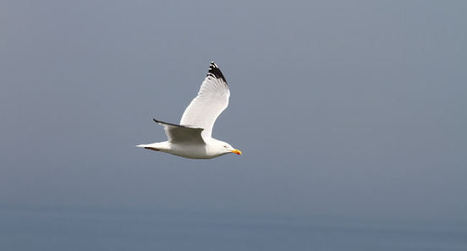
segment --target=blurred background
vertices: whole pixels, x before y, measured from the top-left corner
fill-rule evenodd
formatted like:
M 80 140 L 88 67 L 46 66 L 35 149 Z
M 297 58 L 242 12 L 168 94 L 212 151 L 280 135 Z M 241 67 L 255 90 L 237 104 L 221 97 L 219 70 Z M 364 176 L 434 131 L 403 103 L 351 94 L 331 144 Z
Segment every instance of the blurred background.
M 417 250 L 465 250 L 467 246 L 467 113 L 467 3 L 463 1 L 183 1 L 111 1 L 7 0 L 0 3 L 0 249 L 5 250 L 220 250 Z M 230 107 L 218 118 L 212 135 L 244 151 L 242 156 L 230 155 L 211 160 L 191 160 L 135 148 L 136 144 L 166 140 L 163 128 L 152 122 L 153 117 L 177 124 L 185 108 L 197 92 L 212 59 L 218 64 L 231 86 Z

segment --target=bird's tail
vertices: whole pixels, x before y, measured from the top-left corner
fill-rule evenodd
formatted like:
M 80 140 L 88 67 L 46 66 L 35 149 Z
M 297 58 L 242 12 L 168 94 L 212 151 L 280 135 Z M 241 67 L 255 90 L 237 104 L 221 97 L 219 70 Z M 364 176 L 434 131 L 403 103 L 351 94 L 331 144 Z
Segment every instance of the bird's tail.
M 154 144 L 139 144 L 141 145 L 136 145 L 136 147 L 142 148 L 155 151 L 160 151 L 160 149 L 155 147 L 154 148 Z

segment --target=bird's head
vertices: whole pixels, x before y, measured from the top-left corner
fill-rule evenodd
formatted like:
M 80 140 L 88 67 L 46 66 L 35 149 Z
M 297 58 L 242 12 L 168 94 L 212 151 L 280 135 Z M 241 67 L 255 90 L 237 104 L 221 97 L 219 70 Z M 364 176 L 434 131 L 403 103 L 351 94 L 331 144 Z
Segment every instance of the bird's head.
M 238 149 L 236 149 L 229 144 L 225 142 L 220 141 L 219 143 L 220 143 L 219 145 L 223 152 L 224 153 L 234 153 L 238 155 L 241 155 L 242 153 L 243 152 Z

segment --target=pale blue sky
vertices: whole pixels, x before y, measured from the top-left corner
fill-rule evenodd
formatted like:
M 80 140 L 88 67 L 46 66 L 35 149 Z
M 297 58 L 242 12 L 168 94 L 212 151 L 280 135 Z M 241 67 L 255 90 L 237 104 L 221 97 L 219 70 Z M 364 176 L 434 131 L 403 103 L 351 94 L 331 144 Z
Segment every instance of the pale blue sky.
M 10 208 L 80 208 L 235 212 L 294 216 L 319 215 L 391 219 L 428 219 L 438 221 L 467 221 L 467 114 L 467 4 L 463 1 L 286 1 L 282 2 L 218 1 L 6 1 L 0 2 L 0 206 Z M 134 148 L 136 144 L 162 140 L 165 136 L 161 127 L 151 121 L 153 116 L 169 122 L 178 122 L 185 107 L 195 95 L 211 60 L 220 66 L 231 86 L 231 102 L 214 127 L 214 136 L 243 150 L 243 157 L 230 155 L 208 161 L 190 160 Z

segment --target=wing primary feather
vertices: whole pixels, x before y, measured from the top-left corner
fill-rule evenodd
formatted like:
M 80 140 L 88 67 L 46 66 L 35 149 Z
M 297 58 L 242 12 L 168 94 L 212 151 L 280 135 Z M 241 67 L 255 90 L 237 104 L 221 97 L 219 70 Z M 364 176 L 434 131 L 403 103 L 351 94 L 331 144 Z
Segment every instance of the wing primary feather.
M 204 130 L 203 128 L 199 128 L 186 126 L 176 124 L 162 121 L 160 120 L 158 120 L 154 118 L 153 119 L 154 122 L 162 125 L 166 125 L 171 126 L 183 128 L 196 129 L 200 129 Z
M 227 82 L 223 74 L 220 70 L 218 66 L 212 61 L 210 64 L 209 70 L 207 74 L 207 76 L 211 76 L 215 78 L 222 79 L 227 85 Z

